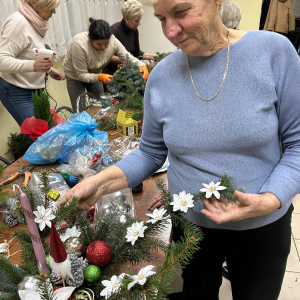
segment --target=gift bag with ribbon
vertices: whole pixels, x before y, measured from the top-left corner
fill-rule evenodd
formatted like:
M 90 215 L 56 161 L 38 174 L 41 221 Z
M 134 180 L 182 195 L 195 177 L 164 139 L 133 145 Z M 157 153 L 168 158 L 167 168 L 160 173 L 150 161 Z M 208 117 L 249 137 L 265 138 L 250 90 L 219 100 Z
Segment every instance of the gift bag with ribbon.
M 58 126 L 53 127 L 38 138 L 28 149 L 23 158 L 28 161 L 35 164 L 49 164 L 57 162 L 60 163 L 66 163 L 73 152 L 78 149 L 82 154 L 92 148 L 97 149 L 98 153 L 106 154 L 108 141 L 108 136 L 106 132 L 97 130 L 98 123 L 86 112 L 79 113 L 71 115 L 68 121 L 57 125 Z

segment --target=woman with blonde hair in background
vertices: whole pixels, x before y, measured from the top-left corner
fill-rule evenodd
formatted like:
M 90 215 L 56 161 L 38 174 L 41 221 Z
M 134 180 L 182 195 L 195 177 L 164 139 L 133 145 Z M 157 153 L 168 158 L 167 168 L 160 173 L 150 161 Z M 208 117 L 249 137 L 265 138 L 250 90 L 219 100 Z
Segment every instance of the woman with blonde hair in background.
M 142 5 L 139 1 L 133 0 L 128 0 L 123 2 L 121 9 L 122 14 L 123 18 L 122 21 L 116 23 L 111 26 L 112 32 L 115 36 L 123 45 L 126 49 L 129 52 L 135 57 L 139 59 L 146 60 L 154 60 L 159 55 L 155 54 L 144 53 L 140 48 L 138 27 L 140 24 L 141 19 L 144 12 Z M 117 71 L 117 64 L 123 63 L 118 57 L 114 56 L 111 61 L 107 68 L 111 72 Z
M 1 32 L 0 55 L 0 99 L 4 106 L 20 126 L 25 119 L 33 116 L 33 110 L 32 93 L 36 91 L 41 91 L 46 87 L 47 83 L 48 73 L 54 80 L 64 80 L 65 78 L 61 72 L 53 68 L 52 59 L 36 58 L 33 48 L 42 49 L 48 49 L 50 44 L 46 34 L 49 27 L 49 20 L 59 4 L 61 0 L 21 0 L 18 4 L 18 10 L 9 16 L 2 28 Z

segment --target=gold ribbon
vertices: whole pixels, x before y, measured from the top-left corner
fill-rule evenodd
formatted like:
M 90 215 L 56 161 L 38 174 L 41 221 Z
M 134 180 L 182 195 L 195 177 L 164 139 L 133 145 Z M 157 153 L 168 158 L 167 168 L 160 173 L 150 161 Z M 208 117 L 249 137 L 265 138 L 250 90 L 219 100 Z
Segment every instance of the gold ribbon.
M 82 300 L 94 300 L 94 293 L 91 289 L 87 288 L 79 290 L 75 293 L 75 299 Z

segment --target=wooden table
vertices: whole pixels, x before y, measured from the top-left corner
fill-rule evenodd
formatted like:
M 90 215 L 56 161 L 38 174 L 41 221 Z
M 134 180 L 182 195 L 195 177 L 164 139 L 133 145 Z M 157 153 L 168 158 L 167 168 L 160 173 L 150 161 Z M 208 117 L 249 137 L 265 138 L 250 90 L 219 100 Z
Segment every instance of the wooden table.
M 161 178 L 167 182 L 167 176 L 166 171 L 153 176 L 143 182 L 143 192 L 133 194 L 134 203 L 135 207 L 136 217 L 139 221 L 145 221 L 149 218 L 145 214 L 150 212 L 147 210 L 149 201 L 158 193 L 155 183 L 155 179 Z M 0 178 L 0 182 L 7 178 L 12 174 L 18 171 L 19 168 L 24 164 L 25 167 L 31 164 L 21 158 L 16 161 L 5 169 Z M 4 243 L 4 239 L 8 241 L 12 240 L 12 235 L 15 230 L 19 228 L 24 228 L 27 226 L 18 224 L 17 226 L 10 228 L 4 232 L 0 233 L 5 235 L 2 238 L 0 234 L 0 243 Z M 161 252 L 152 254 L 152 259 L 151 264 L 156 265 L 162 262 L 164 258 L 164 254 Z M 12 197 L 13 195 L 12 185 L 17 184 L 21 186 L 24 179 L 21 177 L 6 187 Z M 39 171 L 43 169 L 50 169 L 59 165 L 55 164 L 51 165 L 36 166 L 31 172 L 35 172 Z M 10 254 L 14 253 L 20 249 L 19 244 L 13 240 L 10 244 Z M 18 252 L 17 254 L 11 257 L 9 260 L 15 264 L 20 264 L 20 257 Z M 135 272 L 135 269 L 139 270 L 142 266 L 137 266 L 133 268 L 129 266 L 125 266 L 122 269 L 123 272 L 129 272 L 129 268 L 131 272 Z M 169 230 L 166 230 L 161 238 L 168 242 L 170 236 L 171 226 L 170 224 Z M 0 213 L 0 222 L 4 222 L 3 213 Z M 116 137 L 117 136 L 110 136 L 110 140 Z M 149 263 L 145 264 L 148 265 Z

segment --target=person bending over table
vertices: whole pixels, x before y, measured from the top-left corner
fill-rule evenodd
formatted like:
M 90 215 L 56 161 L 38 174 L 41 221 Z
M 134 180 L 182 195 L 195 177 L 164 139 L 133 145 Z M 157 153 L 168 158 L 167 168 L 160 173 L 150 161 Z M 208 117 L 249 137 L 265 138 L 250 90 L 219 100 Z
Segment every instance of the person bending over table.
M 59 4 L 61 0 L 21 0 L 18 4 L 18 10 L 9 16 L 2 27 L 0 49 L 0 99 L 4 106 L 20 126 L 24 120 L 33 116 L 33 110 L 32 93 L 36 91 L 41 91 L 46 87 L 48 74 L 55 80 L 65 80 L 64 74 L 53 68 L 52 59 L 36 58 L 33 48 L 42 49 L 48 48 L 49 42 L 46 34 L 49 26 L 49 20 Z
M 140 50 L 139 37 L 138 27 L 140 23 L 144 11 L 140 2 L 135 0 L 128 0 L 123 2 L 121 9 L 122 15 L 123 17 L 122 21 L 116 23 L 111 26 L 112 33 L 114 34 L 117 39 L 121 42 L 128 52 L 130 52 L 134 57 L 145 60 L 154 60 L 159 55 L 146 53 Z M 107 67 L 110 73 L 114 73 L 117 69 L 117 64 L 123 63 L 117 56 L 113 56 L 111 63 Z
M 71 102 L 74 112 L 77 108 L 77 98 L 86 91 L 91 93 L 98 99 L 100 99 L 100 95 L 103 91 L 103 84 L 101 83 L 107 84 L 109 80 L 114 77 L 111 75 L 102 73 L 102 69 L 109 63 L 115 53 L 122 61 L 126 61 L 128 55 L 130 61 L 137 64 L 139 66 L 145 80 L 147 80 L 149 73 L 145 64 L 134 57 L 129 53 L 115 36 L 111 32 L 109 24 L 103 20 L 96 20 L 89 18 L 90 23 L 89 30 L 90 31 L 76 34 L 69 45 L 63 64 L 66 76 L 67 87 Z
M 291 215 L 293 210 L 292 199 L 300 191 L 300 100 L 300 85 L 295 83 L 295 78 L 300 78 L 300 61 L 290 41 L 282 35 L 266 31 L 247 31 L 228 29 L 223 25 L 219 12 L 223 0 L 156 0 L 154 6 L 155 16 L 159 19 L 165 36 L 180 49 L 165 58 L 151 72 L 145 91 L 143 131 L 138 149 L 117 163 L 94 176 L 86 179 L 70 190 L 61 200 L 68 201 L 75 195 L 81 198 L 78 207 L 88 209 L 103 195 L 136 185 L 150 176 L 163 165 L 168 154 L 170 164 L 168 170 L 168 187 L 171 194 L 188 193 L 197 193 L 204 183 L 217 182 L 225 172 L 234 179 L 234 184 L 246 192 L 234 191 L 235 203 L 223 198 L 202 201 L 186 212 L 186 217 L 202 229 L 204 236 L 199 249 L 183 272 L 184 285 L 181 299 L 198 300 L 217 300 L 222 280 L 222 265 L 226 256 L 231 282 L 233 300 L 277 299 L 281 288 L 291 244 Z M 285 150 L 281 155 L 280 139 Z M 176 299 L 176 295 L 170 295 L 168 299 Z

